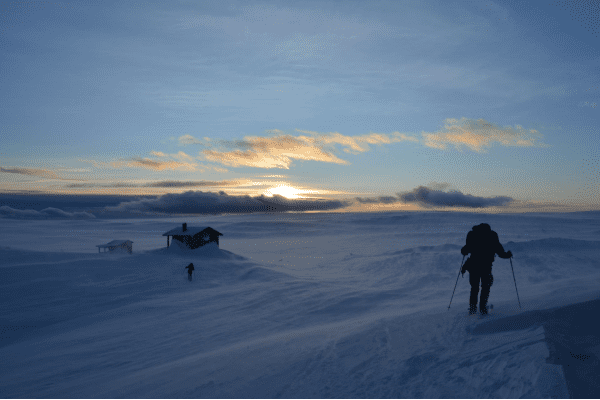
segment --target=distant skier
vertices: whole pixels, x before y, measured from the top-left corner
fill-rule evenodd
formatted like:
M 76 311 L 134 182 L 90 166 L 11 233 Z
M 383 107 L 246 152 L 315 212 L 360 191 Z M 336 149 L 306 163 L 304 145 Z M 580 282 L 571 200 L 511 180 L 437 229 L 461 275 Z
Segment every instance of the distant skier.
M 482 290 L 479 303 L 480 313 L 484 315 L 487 314 L 487 301 L 489 296 L 490 288 L 493 284 L 492 265 L 497 253 L 501 258 L 508 259 L 512 257 L 511 251 L 505 252 L 496 232 L 491 230 L 490 224 L 483 223 L 473 227 L 471 231 L 467 234 L 466 245 L 460 250 L 463 255 L 471 254 L 463 266 L 461 272 L 469 271 L 469 279 L 471 287 L 469 314 L 475 314 L 477 309 L 477 299 L 480 281 Z
M 194 267 L 193 263 L 190 263 L 189 265 L 184 268 L 184 269 L 188 269 L 188 280 L 191 281 L 192 281 L 192 273 L 194 269 Z

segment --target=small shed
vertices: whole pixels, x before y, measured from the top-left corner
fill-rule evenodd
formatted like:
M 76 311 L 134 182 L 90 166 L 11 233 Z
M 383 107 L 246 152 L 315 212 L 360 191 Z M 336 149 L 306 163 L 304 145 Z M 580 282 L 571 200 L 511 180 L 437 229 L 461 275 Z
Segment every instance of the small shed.
M 123 250 L 128 252 L 130 255 L 132 252 L 132 244 L 133 242 L 129 240 L 114 240 L 106 244 L 96 246 L 99 250 L 99 254 L 101 251 L 103 248 L 105 253 L 108 249 L 109 252 L 120 250 Z
M 187 223 L 183 223 L 181 227 L 177 227 L 165 233 L 161 236 L 167 236 L 167 247 L 170 247 L 169 239 L 172 235 L 173 240 L 177 240 L 187 246 L 188 248 L 193 249 L 200 247 L 212 242 L 216 242 L 217 246 L 219 243 L 219 236 L 224 235 L 210 227 L 188 227 Z

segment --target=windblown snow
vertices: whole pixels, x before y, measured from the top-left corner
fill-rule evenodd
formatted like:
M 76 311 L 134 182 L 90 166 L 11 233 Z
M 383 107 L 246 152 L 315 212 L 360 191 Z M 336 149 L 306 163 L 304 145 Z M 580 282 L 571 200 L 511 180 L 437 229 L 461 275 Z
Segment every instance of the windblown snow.
M 594 383 L 600 370 L 600 332 L 598 325 L 600 270 L 600 213 L 494 215 L 429 212 L 368 214 L 302 213 L 236 215 L 140 220 L 24 220 L 2 219 L 0 259 L 0 398 L 132 398 L 365 398 L 521 398 L 600 397 L 600 383 Z M 498 234 L 505 250 L 511 250 L 520 306 L 509 260 L 496 258 L 490 300 L 494 307 L 489 317 L 468 317 L 469 276 L 457 276 L 463 258 L 460 249 L 471 226 L 487 221 Z M 209 226 L 224 234 L 219 242 L 190 251 L 175 245 L 167 248 L 163 233 L 185 222 L 190 226 Z M 95 246 L 117 238 L 133 240 L 133 254 L 98 253 Z M 193 261 L 195 269 L 192 283 L 188 281 L 185 267 Z M 450 309 L 448 307 L 457 278 L 458 282 Z

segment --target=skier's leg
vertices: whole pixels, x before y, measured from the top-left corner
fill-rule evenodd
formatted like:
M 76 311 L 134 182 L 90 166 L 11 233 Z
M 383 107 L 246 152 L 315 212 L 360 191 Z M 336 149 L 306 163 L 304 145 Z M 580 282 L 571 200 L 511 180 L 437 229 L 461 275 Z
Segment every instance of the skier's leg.
M 487 303 L 491 287 L 493 283 L 493 275 L 491 273 L 483 275 L 481 279 L 482 283 L 482 288 L 480 302 L 480 312 L 487 315 Z
M 469 306 L 469 313 L 472 314 L 476 313 L 477 300 L 479 289 L 479 283 L 480 279 L 479 275 L 473 271 L 469 271 L 469 280 L 471 287 Z

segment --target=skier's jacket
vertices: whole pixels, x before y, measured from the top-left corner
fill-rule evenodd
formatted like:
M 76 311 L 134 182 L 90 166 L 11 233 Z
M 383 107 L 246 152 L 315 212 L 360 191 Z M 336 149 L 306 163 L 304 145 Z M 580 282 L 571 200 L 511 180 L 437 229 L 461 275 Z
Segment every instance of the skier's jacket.
M 510 258 L 511 253 L 505 252 L 496 232 L 491 230 L 491 227 L 484 223 L 473 227 L 471 231 L 467 234 L 466 245 L 460 250 L 463 255 L 471 254 L 468 264 L 468 269 L 491 268 L 493 262 L 496 254 L 505 259 Z

